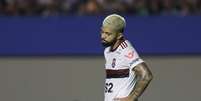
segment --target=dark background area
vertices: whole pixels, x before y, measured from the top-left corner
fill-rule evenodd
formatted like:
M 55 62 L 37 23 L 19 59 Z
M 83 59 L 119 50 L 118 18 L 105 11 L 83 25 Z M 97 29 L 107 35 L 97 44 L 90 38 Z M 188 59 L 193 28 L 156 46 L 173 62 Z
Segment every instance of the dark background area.
M 200 42 L 201 32 L 200 28 L 201 24 L 201 0 L 0 0 L 0 88 L 0 101 L 103 101 L 104 96 L 104 63 L 103 48 L 100 43 L 100 29 L 102 21 L 108 14 L 116 13 L 124 16 L 127 22 L 127 26 L 125 30 L 125 36 L 134 46 L 141 56 L 146 62 L 153 73 L 154 77 L 148 88 L 139 100 L 140 101 L 201 101 L 200 93 L 201 77 L 200 70 L 201 62 L 201 51 Z

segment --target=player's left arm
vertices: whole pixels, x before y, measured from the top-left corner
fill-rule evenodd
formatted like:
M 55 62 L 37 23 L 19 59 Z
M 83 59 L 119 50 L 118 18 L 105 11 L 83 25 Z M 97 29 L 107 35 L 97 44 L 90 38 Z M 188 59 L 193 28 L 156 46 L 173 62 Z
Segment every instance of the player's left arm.
M 124 98 L 115 98 L 114 101 L 137 101 L 138 99 L 145 90 L 148 85 L 153 78 L 153 76 L 151 72 L 145 62 L 143 62 L 135 66 L 132 70 L 137 75 L 137 79 L 138 79 L 135 85 L 135 86 L 129 95 L 130 96 L 128 96 Z
M 135 86 L 131 93 L 129 95 L 130 98 L 136 100 L 140 97 L 149 84 L 150 82 L 153 78 L 153 76 L 150 70 L 146 64 L 147 63 L 143 62 L 139 64 L 132 69 L 133 73 L 134 71 L 137 77 L 137 81 Z

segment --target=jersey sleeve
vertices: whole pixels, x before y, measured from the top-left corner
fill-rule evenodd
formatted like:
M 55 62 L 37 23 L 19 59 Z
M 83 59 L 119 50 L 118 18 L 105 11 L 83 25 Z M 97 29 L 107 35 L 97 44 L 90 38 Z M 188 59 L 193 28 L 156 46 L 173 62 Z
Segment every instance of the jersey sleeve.
M 135 49 L 130 47 L 130 48 L 125 49 L 123 53 L 123 59 L 124 65 L 130 67 L 128 68 L 132 69 L 139 64 L 143 62 L 144 62 L 139 56 Z

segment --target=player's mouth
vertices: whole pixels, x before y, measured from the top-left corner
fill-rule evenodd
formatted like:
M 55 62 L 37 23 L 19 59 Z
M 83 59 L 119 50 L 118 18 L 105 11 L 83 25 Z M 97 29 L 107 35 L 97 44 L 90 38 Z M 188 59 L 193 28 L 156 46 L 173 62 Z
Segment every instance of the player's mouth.
M 100 41 L 103 43 L 107 43 L 107 41 L 103 39 Z

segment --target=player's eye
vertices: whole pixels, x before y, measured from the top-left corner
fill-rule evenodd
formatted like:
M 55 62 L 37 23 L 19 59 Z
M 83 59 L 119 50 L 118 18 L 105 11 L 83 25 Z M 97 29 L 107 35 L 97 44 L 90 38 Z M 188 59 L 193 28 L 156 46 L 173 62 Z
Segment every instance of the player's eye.
M 109 36 L 113 33 L 106 32 L 104 33 Z

